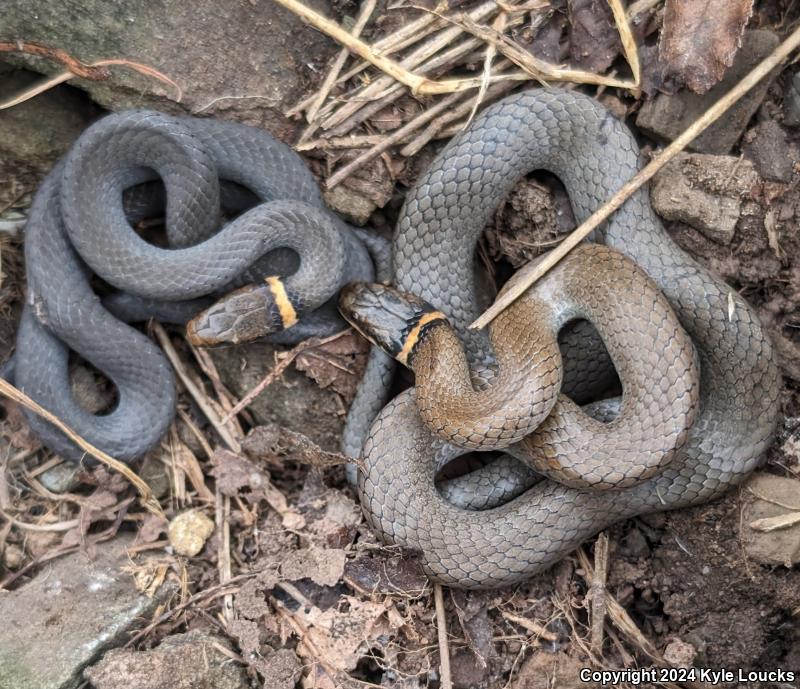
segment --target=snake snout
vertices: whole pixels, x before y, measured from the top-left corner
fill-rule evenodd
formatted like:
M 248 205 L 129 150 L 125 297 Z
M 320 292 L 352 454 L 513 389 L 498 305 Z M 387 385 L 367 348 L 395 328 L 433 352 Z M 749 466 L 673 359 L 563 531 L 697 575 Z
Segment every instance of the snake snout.
M 429 303 L 413 294 L 407 293 L 379 283 L 351 283 L 341 291 L 339 299 L 339 309 L 344 318 L 367 339 L 404 364 L 419 339 L 423 327 L 434 321 L 442 322 L 446 321 L 446 317 Z
M 246 342 L 283 330 L 296 322 L 296 317 L 292 318 L 294 311 L 290 314 L 279 308 L 273 293 L 274 289 L 269 283 L 265 285 L 249 285 L 230 293 L 194 317 L 187 325 L 187 338 L 193 345 L 208 346 Z

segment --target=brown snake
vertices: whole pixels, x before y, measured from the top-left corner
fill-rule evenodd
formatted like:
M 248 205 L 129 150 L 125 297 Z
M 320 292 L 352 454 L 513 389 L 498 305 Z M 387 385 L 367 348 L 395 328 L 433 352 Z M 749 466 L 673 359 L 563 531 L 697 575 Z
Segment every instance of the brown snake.
M 488 108 L 441 152 L 407 197 L 394 242 L 397 287 L 425 301 L 380 286 L 358 286 L 344 292 L 340 306 L 348 319 L 417 373 L 417 385 L 391 401 L 375 419 L 365 444 L 358 491 L 369 523 L 382 539 L 418 551 L 429 575 L 442 583 L 471 588 L 506 585 L 548 567 L 596 532 L 622 518 L 706 502 L 739 482 L 763 460 L 779 414 L 779 376 L 772 348 L 752 309 L 730 287 L 696 263 L 673 243 L 650 208 L 644 189 L 628 200 L 603 231 L 603 242 L 617 251 L 596 247 L 577 250 L 496 322 L 490 336 L 466 329 L 477 314 L 472 268 L 475 244 L 498 204 L 523 174 L 545 168 L 562 178 L 580 222 L 636 172 L 640 153 L 630 132 L 595 101 L 578 93 L 540 89 L 511 96 Z M 621 377 L 623 396 L 619 414 L 609 422 L 598 410 L 592 417 L 558 392 L 561 376 L 555 336 L 559 329 L 570 348 L 580 350 L 587 337 L 585 327 L 570 328 L 576 319 L 590 320 L 597 328 Z M 501 505 L 496 494 L 518 494 L 524 470 L 507 458 L 449 484 L 446 493 L 436 488 L 435 475 L 449 461 L 473 448 L 506 450 L 529 461 L 544 478 Z M 574 394 L 593 372 L 590 364 L 564 373 Z M 464 509 L 470 502 L 476 493 L 488 510 Z M 700 362 L 698 374 L 689 337 Z M 504 486 L 503 471 L 514 475 Z

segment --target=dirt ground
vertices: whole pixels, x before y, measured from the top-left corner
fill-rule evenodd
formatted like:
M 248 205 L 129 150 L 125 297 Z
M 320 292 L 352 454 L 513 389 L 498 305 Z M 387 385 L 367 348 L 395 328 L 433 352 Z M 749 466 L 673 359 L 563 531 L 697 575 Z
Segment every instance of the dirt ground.
M 343 420 L 365 361 L 365 345 L 354 333 L 293 349 L 258 344 L 206 354 L 193 351 L 175 327 L 166 340 L 219 419 L 258 382 L 269 376 L 269 386 L 251 406 L 222 426 L 241 444 L 234 452 L 193 395 L 182 389 L 179 415 L 172 433 L 135 469 L 152 487 L 168 520 L 157 518 L 136 504 L 131 484 L 105 467 L 82 468 L 59 489 L 43 482 L 44 475 L 63 465 L 31 435 L 18 405 L 3 399 L 0 410 L 0 590 L 20 590 L 54 557 L 100 546 L 120 531 L 136 535 L 130 569 L 140 589 L 171 580 L 178 591 L 118 653 L 147 655 L 148 675 L 136 687 L 177 666 L 190 678 L 197 664 L 174 660 L 188 633 L 225 639 L 220 655 L 242 670 L 230 686 L 331 687 L 442 688 L 434 591 L 411 554 L 378 543 L 367 527 L 336 452 Z M 461 689 L 567 689 L 600 684 L 580 680 L 580 668 L 691 667 L 755 671 L 800 670 L 800 534 L 796 525 L 774 533 L 775 562 L 754 556 L 750 511 L 760 497 L 745 486 L 710 504 L 622 522 L 607 531 L 608 558 L 594 539 L 550 570 L 516 586 L 488 592 L 443 591 L 453 687 Z M 726 152 L 688 151 L 661 173 L 652 186 L 653 203 L 676 242 L 735 287 L 757 310 L 775 343 L 784 377 L 781 421 L 763 473 L 800 483 L 800 112 L 799 71 L 794 63 L 780 70 Z M 575 226 L 564 189 L 553 176 L 538 171 L 521 180 L 488 229 L 477 258 L 487 276 L 487 301 L 516 268 L 553 245 Z M 386 154 L 369 163 L 345 184 L 333 206 L 386 236 L 394 226 L 404 193 L 444 143 L 433 140 L 408 158 Z M 528 37 L 522 27 L 513 37 L 543 55 L 560 47 L 572 61 L 596 70 L 621 69 L 618 45 L 603 64 L 596 2 L 575 3 Z M 655 14 L 654 27 L 641 40 L 647 92 L 640 97 L 605 88 L 597 96 L 632 127 L 647 159 L 658 151 L 663 139 L 636 124 L 644 103 L 659 93 L 680 93 L 646 57 L 656 50 L 664 19 Z M 22 235 L 0 232 L 0 363 L 11 354 L 24 290 Z M 47 164 L 0 163 L 0 220 L 24 215 Z M 758 2 L 747 26 L 786 36 L 800 20 L 792 2 Z M 130 657 L 111 654 L 86 673 L 87 687 L 132 686 Z M 106 408 L 113 393 L 97 374 L 75 361 L 76 392 L 90 408 Z M 410 94 L 367 119 L 369 136 L 404 122 L 419 104 Z M 356 154 L 318 147 L 307 154 L 322 182 Z M 181 528 L 199 546 L 192 556 L 176 552 L 176 516 L 193 515 Z M 712 687 L 712 682 L 675 680 L 616 686 Z M 599 642 L 591 610 L 598 595 L 608 610 Z M 728 687 L 800 687 L 795 681 L 726 682 Z M 605 585 L 593 589 L 597 564 L 608 564 Z M 399 19 L 389 11 L 378 28 L 388 33 Z M 83 92 L 76 92 L 84 107 L 96 108 Z M 396 390 L 409 384 L 409 375 L 400 373 Z M 344 2 L 336 11 L 352 15 L 354 9 Z M 564 33 L 570 22 L 585 32 Z M 25 530 L 19 522 L 46 527 Z M 291 121 L 296 136 L 302 123 Z

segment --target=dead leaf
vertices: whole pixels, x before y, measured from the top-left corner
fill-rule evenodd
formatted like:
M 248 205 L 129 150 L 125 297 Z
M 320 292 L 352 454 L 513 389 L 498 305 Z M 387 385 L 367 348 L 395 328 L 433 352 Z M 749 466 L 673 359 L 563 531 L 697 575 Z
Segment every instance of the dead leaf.
M 278 581 L 277 576 L 273 581 L 264 581 L 259 578 L 254 578 L 247 581 L 241 586 L 235 597 L 235 609 L 238 615 L 251 620 L 258 620 L 272 613 L 271 609 L 267 601 L 267 593 Z
M 598 73 L 605 72 L 621 52 L 622 48 L 619 33 L 607 0 L 569 0 L 568 5 L 570 28 L 570 54 L 573 64 L 591 72 Z
M 365 340 L 351 331 L 324 344 L 300 353 L 295 361 L 295 366 L 323 388 L 330 387 L 342 396 L 347 404 L 352 402 L 367 360 L 369 345 Z
M 484 668 L 488 667 L 488 660 L 495 654 L 492 625 L 488 615 L 488 609 L 491 605 L 493 597 L 492 593 L 457 590 L 452 590 L 451 593 L 457 616 L 469 647 L 475 656 L 480 667 Z
M 343 611 L 333 608 L 323 611 L 316 607 L 299 610 L 295 614 L 300 617 L 308 631 L 309 641 L 320 654 L 322 660 L 333 669 L 346 672 L 354 669 L 365 652 L 372 647 L 381 645 L 378 641 L 378 637 L 389 632 L 389 626 L 385 616 L 386 604 L 360 600 L 353 597 L 343 597 L 349 606 Z M 305 645 L 301 644 L 298 649 L 301 654 L 307 652 Z M 308 657 L 309 662 L 316 662 L 316 658 Z
M 280 568 L 281 577 L 286 580 L 294 581 L 307 578 L 322 586 L 333 586 L 337 584 L 343 575 L 346 557 L 344 550 L 311 546 L 287 554 Z
M 218 448 L 211 457 L 214 467 L 210 473 L 217 479 L 217 488 L 225 495 L 232 497 L 241 497 L 254 504 L 263 498 L 282 518 L 284 527 L 295 532 L 305 526 L 305 519 L 293 508 L 289 506 L 285 496 L 272 484 L 269 475 L 249 460 L 233 452 Z
M 366 594 L 398 594 L 410 596 L 420 596 L 428 589 L 429 581 L 422 569 L 420 562 L 415 558 L 396 556 L 387 557 L 379 555 L 360 554 L 357 558 L 346 563 L 344 578 L 347 583 L 359 592 Z
M 155 514 L 149 513 L 145 513 L 138 534 L 137 542 L 142 543 L 151 543 L 157 541 L 161 535 L 167 531 L 168 526 L 168 522 L 165 518 Z
M 290 649 L 283 648 L 267 654 L 266 656 L 253 661 L 252 666 L 259 672 L 263 679 L 263 687 L 271 689 L 294 689 L 302 671 L 302 666 L 295 652 Z
M 2 433 L 8 440 L 11 445 L 19 450 L 33 452 L 42 447 L 41 442 L 34 435 L 19 405 L 9 400 L 4 400 L 0 406 L 5 412 L 5 421 L 3 425 Z
M 265 498 L 265 488 L 269 483 L 269 476 L 253 463 L 238 454 L 225 450 L 217 449 L 212 457 L 213 467 L 209 473 L 216 479 L 216 487 L 222 494 L 233 498 L 241 497 L 253 503 Z
M 740 46 L 745 27 L 752 14 L 753 0 L 667 0 L 664 15 L 664 24 L 660 45 L 660 53 L 668 75 L 679 84 L 684 84 L 695 93 L 705 93 L 720 81 L 727 68 L 733 64 L 734 56 Z

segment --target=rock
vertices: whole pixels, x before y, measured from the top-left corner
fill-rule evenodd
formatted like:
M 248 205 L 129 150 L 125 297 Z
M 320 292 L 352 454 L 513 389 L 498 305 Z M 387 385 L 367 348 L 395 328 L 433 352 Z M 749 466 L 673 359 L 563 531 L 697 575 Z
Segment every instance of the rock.
M 47 470 L 39 476 L 39 480 L 46 489 L 57 494 L 67 493 L 77 487 L 80 483 L 79 474 L 84 469 L 80 465 L 65 461 Z
M 795 127 L 800 126 L 800 71 L 794 75 L 786 88 L 784 93 L 783 106 L 784 117 L 783 122 L 786 126 Z
M 299 678 L 302 673 L 302 664 L 293 650 L 284 648 L 269 654 L 262 660 L 255 665 L 264 679 L 263 686 L 272 689 L 294 689 Z
M 290 366 L 248 406 L 258 424 L 275 424 L 306 435 L 326 450 L 334 451 L 338 449 L 344 418 L 344 409 L 338 395 L 330 389 L 323 389 Z M 276 348 L 266 343 L 253 343 L 230 348 L 209 349 L 223 382 L 240 398 L 258 384 L 274 367 Z
M 686 129 L 713 104 L 736 84 L 757 64 L 774 50 L 779 41 L 776 35 L 766 30 L 745 31 L 741 46 L 732 65 L 719 83 L 706 93 L 701 95 L 683 90 L 672 95 L 660 93 L 641 108 L 636 121 L 637 126 L 655 137 L 671 141 Z M 692 142 L 689 147 L 693 150 L 706 153 L 727 154 L 737 142 L 748 122 L 761 104 L 774 77 L 778 72 L 777 68 L 771 75 L 763 79 L 737 102 L 730 110 Z
M 726 245 L 731 242 L 737 224 L 741 215 L 744 201 L 755 198 L 761 181 L 751 162 L 732 156 L 720 156 L 701 154 L 681 154 L 654 177 L 650 190 L 651 202 L 655 211 L 666 220 L 683 222 L 693 227 L 715 242 Z
M 206 541 L 214 531 L 215 523 L 199 510 L 188 510 L 179 514 L 171 520 L 168 529 L 169 542 L 178 554 L 188 557 L 193 557 L 200 553 L 204 546 Z
M 0 159 L 14 161 L 39 171 L 46 170 L 64 154 L 78 136 L 101 112 L 82 91 L 69 86 L 60 85 L 14 107 L 0 111 Z M 41 79 L 39 75 L 22 70 L 12 70 L 2 74 L 4 96 L 20 91 Z
M 191 4 L 191 11 L 181 11 L 175 3 L 144 0 L 66 0 L 56 3 L 45 0 L 7 0 L 0 5 L 0 24 L 6 37 L 23 37 L 28 41 L 59 49 L 86 63 L 117 57 L 146 65 L 166 75 L 181 87 L 183 109 L 208 115 L 231 110 L 235 120 L 276 129 L 276 122 L 286 126 L 281 111 L 307 89 L 305 75 L 323 72 L 328 59 L 338 48 L 328 38 L 302 23 L 294 14 L 272 2 L 241 2 L 221 4 L 215 0 L 198 0 Z M 169 108 L 177 96 L 175 87 L 129 68 L 112 67 L 110 79 L 102 81 L 78 79 L 73 83 L 88 91 L 96 102 L 111 110 L 139 107 Z M 64 68 L 53 61 L 16 55 L 12 59 L 49 75 Z M 322 0 L 309 3 L 318 11 L 327 12 L 330 6 Z
M 742 512 L 742 525 L 740 537 L 748 556 L 761 563 L 771 565 L 782 565 L 788 568 L 800 562 L 800 480 L 760 473 L 753 476 L 746 484 L 743 493 L 746 499 Z
M 83 92 L 65 85 L 61 85 L 17 106 L 0 111 L 0 207 L 7 208 L 18 206 L 25 197 L 35 191 L 48 169 L 69 147 L 78 135 L 100 111 Z M 0 62 L 0 81 L 4 98 L 22 89 L 41 77 L 25 70 L 14 70 L 11 66 Z M 12 228 L 19 224 L 18 212 L 9 217 L 4 212 L 0 228 Z M 0 5 L 0 15 L 4 11 Z
M 250 687 L 245 670 L 229 658 L 219 647 L 231 649 L 229 644 L 220 637 L 196 631 L 170 636 L 163 640 L 160 645 L 150 651 L 114 650 L 109 652 L 96 664 L 85 670 L 84 675 L 92 684 L 95 689 L 205 689 L 246 689 Z
M 323 191 L 323 196 L 326 204 L 348 221 L 360 226 L 365 225 L 376 208 L 376 204 L 365 196 L 344 185 L 339 185 L 331 189 Z
M 0 687 L 10 689 L 75 689 L 82 684 L 81 671 L 104 651 L 127 640 L 129 632 L 149 617 L 154 611 L 175 589 L 171 586 L 162 586 L 154 598 L 136 592 L 131 574 L 121 571 L 130 564 L 126 550 L 133 540 L 126 536 L 96 546 L 98 555 L 92 560 L 80 552 L 55 560 L 31 582 L 18 590 L 0 594 L 0 617 L 3 621 L 0 631 Z
M 790 151 L 785 131 L 775 120 L 766 120 L 753 129 L 747 136 L 748 141 L 743 148 L 745 154 L 754 164 L 759 173 L 764 179 L 786 183 L 791 181 L 794 169 L 794 162 L 790 156 Z
M 674 639 L 666 647 L 663 654 L 665 661 L 674 667 L 681 668 L 688 668 L 693 667 L 697 651 L 691 644 L 685 642 L 680 639 Z
M 166 463 L 159 458 L 157 449 L 156 453 L 152 453 L 146 458 L 139 471 L 139 475 L 148 485 L 154 496 L 158 501 L 169 493 L 171 486 L 171 482 L 170 473 Z

